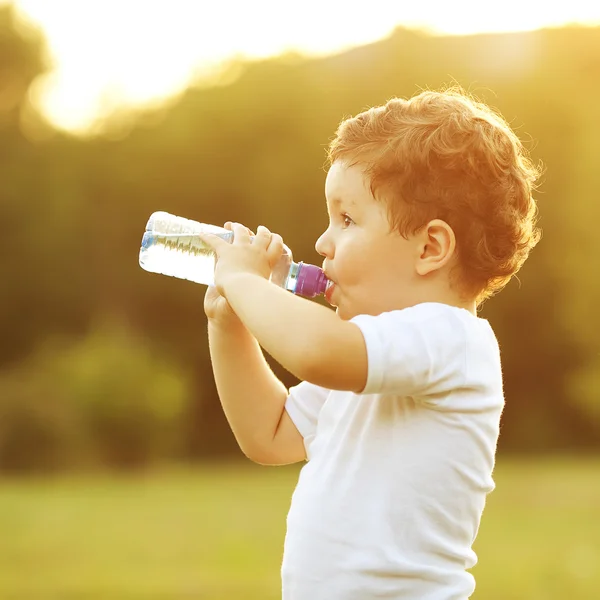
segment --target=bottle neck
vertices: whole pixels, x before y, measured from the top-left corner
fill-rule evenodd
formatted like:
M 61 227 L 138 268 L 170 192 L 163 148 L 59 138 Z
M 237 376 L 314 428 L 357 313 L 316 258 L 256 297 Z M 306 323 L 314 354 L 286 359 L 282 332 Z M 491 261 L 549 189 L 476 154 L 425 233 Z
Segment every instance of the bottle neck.
M 288 276 L 285 285 L 285 289 L 293 293 L 295 293 L 298 283 L 298 277 L 302 263 L 292 262 L 290 268 Z
M 325 293 L 327 287 L 328 281 L 322 269 L 314 265 L 306 264 L 302 262 L 296 263 L 292 262 L 285 285 L 287 290 L 307 298 L 312 298 L 320 294 Z

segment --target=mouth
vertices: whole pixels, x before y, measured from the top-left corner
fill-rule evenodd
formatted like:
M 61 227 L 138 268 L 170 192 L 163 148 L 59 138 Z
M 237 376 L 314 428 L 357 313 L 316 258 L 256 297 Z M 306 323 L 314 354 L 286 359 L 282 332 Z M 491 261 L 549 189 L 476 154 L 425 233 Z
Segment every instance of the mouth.
M 333 304 L 331 298 L 336 285 L 332 280 L 329 280 L 326 289 L 325 294 L 325 298 L 329 304 Z

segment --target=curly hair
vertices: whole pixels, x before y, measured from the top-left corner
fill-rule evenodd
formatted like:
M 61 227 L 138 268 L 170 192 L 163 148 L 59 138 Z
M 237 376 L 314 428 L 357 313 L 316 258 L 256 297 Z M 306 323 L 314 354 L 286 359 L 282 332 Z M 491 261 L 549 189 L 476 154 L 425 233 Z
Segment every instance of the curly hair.
M 453 230 L 456 237 L 457 263 L 451 274 L 452 280 L 463 297 L 476 300 L 478 305 L 503 288 L 522 265 L 542 235 L 536 226 L 537 206 L 532 194 L 541 172 L 531 161 L 521 142 L 501 115 L 455 86 L 439 92 L 425 90 L 409 99 L 392 98 L 385 105 L 372 108 L 342 122 L 329 146 L 328 157 L 330 164 L 337 160 L 362 165 L 370 180 L 371 192 L 376 199 L 386 201 L 390 227 L 406 237 L 417 232 L 432 219 L 443 219 Z

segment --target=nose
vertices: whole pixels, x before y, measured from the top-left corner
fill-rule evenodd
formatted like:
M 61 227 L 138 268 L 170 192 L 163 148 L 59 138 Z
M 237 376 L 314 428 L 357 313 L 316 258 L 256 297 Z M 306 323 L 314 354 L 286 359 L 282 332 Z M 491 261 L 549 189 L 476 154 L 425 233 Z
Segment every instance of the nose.
M 318 253 L 322 256 L 329 259 L 333 258 L 334 247 L 329 235 L 329 229 L 325 230 L 317 240 L 315 244 L 315 248 Z

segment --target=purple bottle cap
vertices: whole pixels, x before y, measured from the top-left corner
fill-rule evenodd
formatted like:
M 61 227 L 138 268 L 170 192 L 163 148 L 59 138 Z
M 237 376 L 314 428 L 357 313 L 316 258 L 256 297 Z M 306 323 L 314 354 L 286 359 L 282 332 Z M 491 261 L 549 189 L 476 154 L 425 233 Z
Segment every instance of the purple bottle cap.
M 322 269 L 317 266 L 300 262 L 297 277 L 296 289 L 294 293 L 308 298 L 312 298 L 325 292 L 327 286 L 328 280 Z

